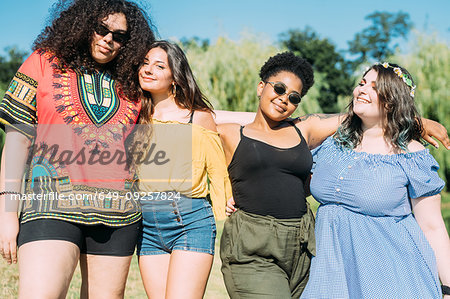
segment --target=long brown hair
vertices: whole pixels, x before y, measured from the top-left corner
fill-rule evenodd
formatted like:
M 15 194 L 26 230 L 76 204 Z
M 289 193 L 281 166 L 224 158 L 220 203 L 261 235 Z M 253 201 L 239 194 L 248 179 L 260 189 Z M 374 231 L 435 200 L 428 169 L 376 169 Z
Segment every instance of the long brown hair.
M 380 109 L 384 117 L 383 124 L 384 136 L 385 140 L 391 143 L 395 150 L 406 150 L 409 143 L 413 140 L 420 141 L 423 130 L 421 119 L 414 102 L 414 98 L 411 94 L 411 88 L 394 72 L 393 68 L 399 68 L 403 74 L 406 74 L 414 86 L 413 78 L 407 70 L 395 64 L 388 63 L 390 67 L 386 68 L 380 64 L 376 64 L 372 66 L 364 73 L 363 77 L 372 69 L 377 72 L 377 77 L 375 85 L 379 101 Z M 335 140 L 344 147 L 354 148 L 360 144 L 363 133 L 360 118 L 353 112 L 353 99 L 348 106 L 348 114 L 335 134 Z
M 192 113 L 197 110 L 206 111 L 213 113 L 212 106 L 200 89 L 195 79 L 186 57 L 184 53 L 178 45 L 162 40 L 153 43 L 149 48 L 148 51 L 154 48 L 162 48 L 167 54 L 169 67 L 171 70 L 176 87 L 176 90 L 174 99 L 176 104 L 180 107 L 188 110 Z M 142 96 L 141 103 L 142 104 L 137 126 L 131 145 L 137 153 L 146 153 L 148 146 L 143 141 L 149 140 L 152 134 L 151 121 L 154 109 L 150 93 L 141 89 Z M 134 155 L 132 166 L 137 173 L 140 169 L 136 167 L 135 161 L 137 157 Z
M 200 89 L 196 81 L 188 62 L 187 58 L 181 48 L 177 45 L 164 40 L 160 40 L 153 43 L 148 50 L 149 51 L 154 48 L 161 48 L 167 53 L 169 66 L 172 72 L 174 82 L 176 86 L 175 103 L 180 107 L 187 109 L 192 112 L 196 110 L 208 111 L 212 112 L 212 106 Z M 143 99 L 142 100 L 142 108 L 138 123 L 143 124 L 151 123 L 151 117 L 154 111 L 151 99 L 151 95 L 149 92 L 142 90 Z

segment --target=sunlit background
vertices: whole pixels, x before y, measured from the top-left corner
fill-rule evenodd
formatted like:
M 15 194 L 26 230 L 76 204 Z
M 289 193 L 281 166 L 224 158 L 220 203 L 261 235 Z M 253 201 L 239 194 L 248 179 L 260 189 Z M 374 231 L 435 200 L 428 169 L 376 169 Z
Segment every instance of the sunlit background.
M 218 1 L 204 0 L 177 1 L 161 0 L 137 1 L 149 15 L 161 39 L 169 39 L 180 44 L 186 52 L 192 67 L 202 89 L 216 108 L 243 111 L 254 111 L 257 106 L 256 88 L 259 68 L 270 56 L 282 51 L 291 50 L 309 60 L 315 70 L 316 82 L 300 106 L 296 115 L 315 112 L 329 113 L 343 111 L 349 100 L 353 86 L 367 66 L 377 61 L 388 61 L 398 63 L 409 70 L 417 83 L 416 100 L 422 116 L 438 121 L 450 131 L 450 51 L 449 47 L 450 39 L 450 0 L 421 1 L 417 0 L 338 1 L 334 0 L 293 0 L 287 1 L 239 0 Z M 16 0 L 0 2 L 0 95 L 2 96 L 16 70 L 31 51 L 33 41 L 49 20 L 53 0 Z M 450 154 L 442 148 L 438 150 L 430 149 L 441 166 L 440 176 L 448 182 L 450 178 Z M 448 229 L 450 229 L 450 194 L 444 191 L 442 206 Z M 14 286 L 16 272 L 6 273 L 1 269 Z M 3 138 L 0 131 L 0 147 Z

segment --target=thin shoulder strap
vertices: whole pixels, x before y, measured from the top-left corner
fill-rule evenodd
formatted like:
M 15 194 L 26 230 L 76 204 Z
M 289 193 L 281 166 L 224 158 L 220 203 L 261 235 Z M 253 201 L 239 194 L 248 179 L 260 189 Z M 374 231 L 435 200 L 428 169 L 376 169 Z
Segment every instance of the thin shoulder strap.
M 241 126 L 240 129 L 240 137 L 242 140 L 243 134 L 243 130 L 244 126 Z
M 295 124 L 293 121 L 288 121 L 289 124 L 293 126 L 300 137 L 302 140 L 303 138 L 303 137 L 300 130 L 299 129 Z
M 194 112 L 194 109 L 191 113 L 190 118 L 188 123 L 193 123 L 193 118 L 195 110 Z

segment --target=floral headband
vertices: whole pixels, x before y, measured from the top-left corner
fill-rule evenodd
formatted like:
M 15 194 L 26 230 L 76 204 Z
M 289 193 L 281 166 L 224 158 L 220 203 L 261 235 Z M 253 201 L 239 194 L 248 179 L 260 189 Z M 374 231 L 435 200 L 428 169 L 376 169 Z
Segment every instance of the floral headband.
M 411 88 L 411 90 L 410 95 L 414 98 L 415 93 L 416 85 L 414 85 L 411 79 L 407 74 L 403 73 L 400 67 L 396 67 L 392 66 L 387 62 L 383 62 L 385 63 L 377 63 L 387 69 L 388 68 L 392 68 L 395 73 L 402 79 L 405 84 Z

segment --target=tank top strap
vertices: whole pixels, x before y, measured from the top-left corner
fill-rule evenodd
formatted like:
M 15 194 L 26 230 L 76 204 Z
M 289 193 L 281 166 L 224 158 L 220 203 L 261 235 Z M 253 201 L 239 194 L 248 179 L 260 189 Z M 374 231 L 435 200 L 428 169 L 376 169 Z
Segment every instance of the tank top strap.
M 299 129 L 295 124 L 293 121 L 288 121 L 289 124 L 293 126 L 300 137 L 302 140 L 303 138 L 303 137 L 300 130 Z
M 240 126 L 240 139 L 242 139 L 243 135 L 243 130 L 244 126 Z
M 190 115 L 190 118 L 188 123 L 191 124 L 193 123 L 193 119 L 194 113 L 196 111 L 193 110 Z

